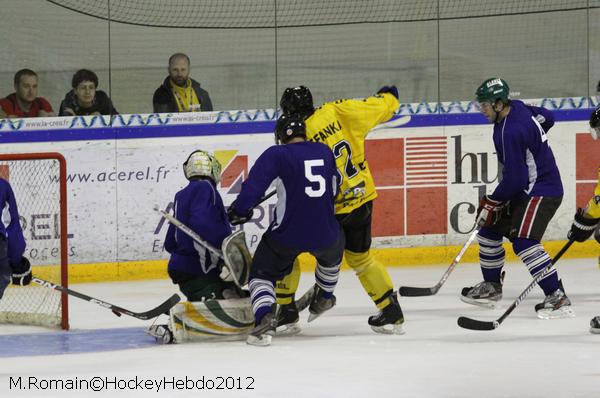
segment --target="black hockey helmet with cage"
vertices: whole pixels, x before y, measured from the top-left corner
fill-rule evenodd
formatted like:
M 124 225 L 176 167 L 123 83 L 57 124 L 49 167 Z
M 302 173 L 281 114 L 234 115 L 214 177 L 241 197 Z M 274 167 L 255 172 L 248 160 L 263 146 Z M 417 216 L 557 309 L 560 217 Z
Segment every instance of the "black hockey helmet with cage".
M 286 88 L 280 100 L 280 106 L 283 113 L 297 115 L 304 119 L 310 116 L 314 111 L 313 98 L 309 89 L 304 86 L 297 86 L 299 87 Z
M 279 117 L 276 124 L 275 134 L 278 141 L 285 144 L 295 137 L 301 137 L 306 139 L 306 126 L 303 120 L 297 115 L 290 115 L 284 114 Z

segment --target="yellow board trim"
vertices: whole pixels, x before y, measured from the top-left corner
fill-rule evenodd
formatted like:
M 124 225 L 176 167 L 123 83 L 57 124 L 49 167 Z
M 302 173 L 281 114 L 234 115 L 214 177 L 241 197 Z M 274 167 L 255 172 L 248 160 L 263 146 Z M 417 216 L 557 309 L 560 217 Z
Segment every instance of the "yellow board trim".
M 69 264 L 69 283 L 75 283 L 162 279 L 167 278 L 167 260 L 148 260 L 144 261 L 117 262 L 84 264 Z M 400 266 L 421 266 L 445 264 L 450 264 L 463 246 L 433 246 L 432 247 L 390 248 L 372 249 L 373 253 L 377 259 L 387 267 Z M 585 258 L 600 258 L 600 246 L 595 240 L 589 240 L 583 243 L 575 243 L 562 257 L 566 259 Z M 43 279 L 49 279 L 54 281 L 56 274 L 56 266 L 33 266 L 33 274 Z M 307 254 L 302 254 L 299 259 L 302 271 L 314 271 L 316 264 L 314 258 Z M 473 244 L 466 252 L 461 261 L 467 263 L 478 263 L 478 244 Z M 542 243 L 552 257 L 567 241 L 550 241 Z M 517 257 L 513 252 L 510 244 L 504 244 L 507 255 L 507 261 L 518 261 Z M 344 261 L 341 269 L 349 269 Z

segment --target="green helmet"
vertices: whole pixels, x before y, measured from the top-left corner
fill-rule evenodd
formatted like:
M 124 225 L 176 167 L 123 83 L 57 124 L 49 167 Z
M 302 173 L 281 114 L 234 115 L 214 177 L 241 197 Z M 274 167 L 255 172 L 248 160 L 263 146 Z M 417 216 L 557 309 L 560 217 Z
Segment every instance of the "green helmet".
M 500 100 L 505 103 L 508 103 L 509 87 L 506 81 L 502 79 L 498 78 L 491 78 L 486 80 L 477 88 L 476 93 L 476 100 L 479 102 L 489 102 L 493 104 L 498 100 Z

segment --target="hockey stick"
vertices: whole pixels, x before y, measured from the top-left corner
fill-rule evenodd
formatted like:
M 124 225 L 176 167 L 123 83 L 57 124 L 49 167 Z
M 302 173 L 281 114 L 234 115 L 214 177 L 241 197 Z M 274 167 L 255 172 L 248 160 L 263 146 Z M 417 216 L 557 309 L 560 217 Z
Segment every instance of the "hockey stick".
M 98 299 L 86 295 L 36 277 L 32 277 L 32 281 L 44 287 L 56 290 L 81 299 L 90 302 L 97 304 L 112 311 L 115 315 L 120 316 L 123 314 L 139 319 L 144 320 L 152 319 L 162 314 L 167 312 L 181 300 L 180 296 L 178 294 L 174 294 L 164 302 L 158 306 L 148 311 L 139 313 L 134 312 Z
M 158 212 L 168 221 L 172 224 L 190 237 L 199 244 L 205 247 L 211 252 L 221 258 L 223 258 L 222 252 L 204 240 L 194 231 L 186 225 L 169 213 L 159 208 L 159 206 L 155 204 L 154 210 Z M 256 205 L 252 209 L 256 208 L 259 205 L 276 194 L 276 190 L 274 190 L 266 195 L 262 197 Z
M 203 239 L 193 230 L 169 213 L 155 205 L 154 210 L 160 213 L 167 221 L 193 239 L 195 242 L 204 247 L 221 259 L 225 259 L 223 252 Z M 259 205 L 276 194 L 276 190 L 274 190 L 262 197 L 256 205 L 252 209 L 256 208 Z M 234 275 L 233 280 L 238 287 L 242 288 L 245 283 L 241 283 L 234 269 L 230 269 L 232 275 Z M 247 278 L 247 273 L 243 273 L 242 277 Z M 231 268 L 230 267 L 226 260 L 225 260 L 227 268 Z
M 471 234 L 469 238 L 451 264 L 442 276 L 440 280 L 435 286 L 426 288 L 422 287 L 413 287 L 403 286 L 399 288 L 399 294 L 402 296 L 416 297 L 417 296 L 428 296 L 435 295 L 446 281 L 451 273 L 459 262 L 466 251 L 471 244 L 475 239 L 478 233 L 480 228 L 478 226 Z
M 540 280 L 544 278 L 546 274 L 551 268 L 569 248 L 574 242 L 573 240 L 569 240 L 555 256 L 547 267 L 533 279 L 533 280 L 526 288 L 509 307 L 500 318 L 494 321 L 481 321 L 462 316 L 458 318 L 457 322 L 460 327 L 472 330 L 493 330 L 499 327 L 500 325 L 525 298 L 533 290 Z

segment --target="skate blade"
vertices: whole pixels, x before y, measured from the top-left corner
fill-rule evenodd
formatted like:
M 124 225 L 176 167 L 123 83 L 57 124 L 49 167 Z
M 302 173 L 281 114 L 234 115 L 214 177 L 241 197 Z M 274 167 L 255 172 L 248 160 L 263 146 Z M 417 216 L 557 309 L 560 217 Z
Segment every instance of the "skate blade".
M 291 323 L 293 324 L 288 324 L 278 327 L 277 327 L 275 335 L 278 336 L 289 336 L 299 334 L 302 330 L 298 323 Z
M 493 301 L 486 299 L 472 299 L 464 296 L 460 296 L 461 301 L 465 302 L 465 303 L 485 308 L 494 309 L 499 307 L 499 301 Z
M 387 324 L 389 325 L 379 326 L 372 326 L 371 324 L 371 329 L 375 332 L 380 334 L 395 335 L 400 335 L 405 334 L 405 331 L 402 324 Z
M 247 338 L 246 343 L 250 345 L 257 346 L 268 346 L 271 344 L 272 336 L 269 334 L 262 334 L 264 335 L 257 336 L 249 335 Z
M 309 313 L 308 321 L 309 323 L 316 319 L 321 315 L 323 314 L 321 313 L 317 314 L 313 313 Z
M 562 307 L 558 310 L 546 310 L 544 309 L 537 311 L 537 318 L 548 320 L 549 319 L 553 319 L 572 318 L 576 316 L 574 311 L 570 307 L 566 308 Z

